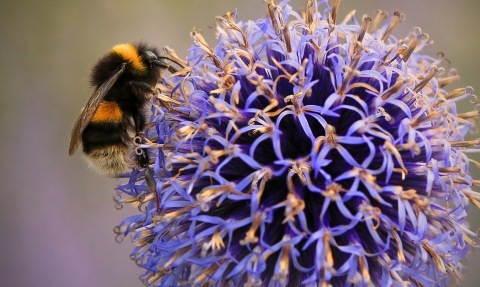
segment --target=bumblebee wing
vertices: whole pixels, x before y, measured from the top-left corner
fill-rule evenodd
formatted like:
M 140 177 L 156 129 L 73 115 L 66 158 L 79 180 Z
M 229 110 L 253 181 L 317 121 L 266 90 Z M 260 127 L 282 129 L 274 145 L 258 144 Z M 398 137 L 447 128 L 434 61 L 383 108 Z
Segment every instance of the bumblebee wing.
M 96 89 L 85 106 L 75 124 L 71 134 L 71 139 L 69 149 L 69 156 L 73 155 L 78 148 L 81 142 L 82 134 L 97 110 L 101 102 L 114 83 L 116 82 L 125 69 L 125 63 L 122 63 L 122 65 L 112 76 Z

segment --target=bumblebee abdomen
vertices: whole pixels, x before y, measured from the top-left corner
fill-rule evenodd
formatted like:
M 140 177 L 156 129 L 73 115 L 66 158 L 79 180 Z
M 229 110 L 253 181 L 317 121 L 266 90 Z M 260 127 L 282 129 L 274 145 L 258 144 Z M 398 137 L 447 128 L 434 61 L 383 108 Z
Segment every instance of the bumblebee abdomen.
M 91 118 L 91 123 L 118 123 L 122 122 L 123 116 L 123 112 L 119 106 L 117 102 L 111 101 L 102 101 L 99 106 L 92 119 Z
M 102 174 L 114 177 L 126 171 L 129 165 L 129 148 L 126 146 L 121 144 L 119 145 L 108 145 L 101 148 L 94 149 L 89 152 L 85 154 L 86 159 L 89 164 L 90 168 Z
M 125 117 L 125 115 L 116 102 L 110 101 L 103 101 L 94 115 L 92 119 L 82 134 L 83 151 L 91 168 L 101 173 L 111 176 L 115 176 L 122 173 L 127 169 L 129 160 L 129 148 L 128 143 L 129 139 L 128 130 L 128 121 Z

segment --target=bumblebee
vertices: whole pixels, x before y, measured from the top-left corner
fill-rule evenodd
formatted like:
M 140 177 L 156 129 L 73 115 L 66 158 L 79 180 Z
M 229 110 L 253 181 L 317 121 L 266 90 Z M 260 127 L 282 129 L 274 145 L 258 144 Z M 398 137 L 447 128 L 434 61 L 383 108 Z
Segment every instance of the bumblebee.
M 169 58 L 159 56 L 158 50 L 141 43 L 139 44 L 120 44 L 115 46 L 99 60 L 92 70 L 90 78 L 91 85 L 96 88 L 82 111 L 72 130 L 69 151 L 69 156 L 73 155 L 81 144 L 87 161 L 91 168 L 103 174 L 114 177 L 124 172 L 132 161 L 130 154 L 134 154 L 134 159 L 139 167 L 146 168 L 150 162 L 146 148 L 139 151 L 132 153 L 133 145 L 132 134 L 134 133 L 136 139 L 143 139 L 143 131 L 146 125 L 146 115 L 145 106 L 153 93 L 162 71 L 167 69 L 174 74 L 175 70 L 162 61 Z

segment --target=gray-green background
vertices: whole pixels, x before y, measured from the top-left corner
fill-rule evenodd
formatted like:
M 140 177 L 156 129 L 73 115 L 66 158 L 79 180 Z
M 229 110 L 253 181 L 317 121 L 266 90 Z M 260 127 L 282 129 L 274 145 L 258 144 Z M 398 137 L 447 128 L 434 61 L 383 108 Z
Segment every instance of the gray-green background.
M 199 26 L 209 43 L 214 44 L 214 30 L 207 28 L 217 16 L 238 8 L 238 19 L 255 19 L 264 16 L 266 4 L 259 0 L 227 1 L 178 0 L 100 1 L 95 0 L 75 1 L 48 0 L 44 1 L 2 0 L 0 7 L 0 281 L 1 287 L 26 286 L 117 286 L 142 286 L 137 278 L 141 271 L 128 257 L 132 247 L 128 238 L 121 244 L 115 243 L 112 230 L 125 216 L 136 212 L 131 209 L 115 210 L 112 199 L 115 180 L 97 176 L 88 170 L 79 153 L 72 157 L 67 156 L 70 132 L 82 106 L 86 103 L 91 93 L 87 83 L 88 72 L 98 58 L 115 44 L 143 40 L 159 47 L 169 45 L 183 58 L 191 44 L 189 34 L 193 26 Z M 346 0 L 340 4 L 340 20 L 352 9 L 357 9 L 357 20 L 364 14 L 373 15 L 378 8 L 392 12 L 398 10 L 406 14 L 406 20 L 397 27 L 393 33 L 396 37 L 403 37 L 416 26 L 420 26 L 436 43 L 425 51 L 433 55 L 441 50 L 452 62 L 452 66 L 458 69 L 462 79 L 448 88 L 454 88 L 470 85 L 479 89 L 480 63 L 479 51 L 480 41 L 479 25 L 480 5 L 479 0 L 402 0 Z M 464 286 L 478 286 L 480 253 L 472 252 Z M 480 226 L 479 213 L 472 207 L 470 215 L 473 230 Z M 305 6 L 302 0 L 290 2 L 296 9 Z M 471 105 L 462 105 L 461 110 L 472 109 Z M 480 179 L 479 171 L 472 171 L 475 178 Z

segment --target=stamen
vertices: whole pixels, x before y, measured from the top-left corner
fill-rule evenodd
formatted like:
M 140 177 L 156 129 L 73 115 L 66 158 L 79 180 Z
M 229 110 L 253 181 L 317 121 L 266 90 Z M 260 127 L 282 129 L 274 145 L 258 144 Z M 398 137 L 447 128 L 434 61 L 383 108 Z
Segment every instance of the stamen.
M 354 70 L 352 69 L 348 66 L 344 66 L 345 74 L 346 74 L 344 79 L 343 80 L 341 87 L 340 86 L 337 93 L 341 96 L 344 96 L 346 91 L 346 88 L 348 84 L 354 76 L 360 76 L 360 72 L 358 70 Z
M 284 42 L 285 42 L 287 48 L 287 52 L 289 53 L 292 52 L 292 48 L 291 44 L 290 39 L 289 25 L 287 23 L 283 29 Z
M 217 57 L 207 43 L 201 34 L 199 33 L 194 29 L 190 34 L 194 44 L 202 50 L 209 56 L 211 57 L 214 62 L 215 66 L 220 69 L 221 69 L 221 64 Z
M 389 141 L 385 141 L 383 148 L 386 148 L 388 151 L 394 155 L 400 165 L 403 172 L 406 176 L 408 173 L 408 171 L 405 166 L 402 158 L 396 147 L 390 142 Z
M 421 149 L 417 143 L 413 141 L 408 141 L 408 142 L 404 144 L 396 145 L 396 148 L 399 150 L 408 150 L 413 151 L 414 155 L 419 155 L 421 151 Z
M 241 42 L 237 40 L 237 41 L 241 47 L 246 48 L 250 45 L 249 44 L 247 38 L 245 34 L 237 25 L 237 24 L 230 20 L 220 16 L 217 16 L 216 19 L 218 21 L 228 30 L 234 30 L 238 32 L 242 35 L 243 41 L 243 43 L 239 43 Z
M 360 82 L 355 82 L 357 83 L 350 84 L 346 92 L 347 93 L 352 90 L 356 88 L 365 88 L 363 89 L 368 90 L 378 95 L 379 91 L 370 85 L 366 83 Z
M 364 17 L 360 32 L 360 33 L 357 39 L 357 42 L 362 42 L 366 32 L 368 29 L 372 20 L 372 18 L 367 16 L 368 17 Z
M 364 281 L 365 280 L 366 282 L 370 282 L 371 280 L 370 274 L 368 269 L 366 265 L 365 258 L 362 256 L 358 256 L 358 263 L 361 270 L 362 276 Z
M 299 115 L 299 114 L 303 113 L 303 109 L 302 108 L 303 106 L 299 100 L 303 98 L 304 97 L 304 93 L 302 92 L 298 92 L 298 93 L 294 95 L 290 95 L 284 98 L 285 103 L 291 102 L 293 104 L 294 108 L 295 114 Z
M 326 136 L 325 134 L 326 140 L 326 142 L 332 145 L 334 145 L 336 142 L 336 134 L 335 127 L 331 125 L 327 124 L 325 130 Z
M 306 24 L 310 27 L 313 23 L 314 25 L 314 17 L 316 17 L 317 10 L 318 8 L 317 1 L 315 0 L 309 0 L 306 2 L 305 13 L 305 20 Z
M 140 238 L 139 240 L 135 242 L 135 246 L 144 246 L 149 244 L 153 242 L 153 240 L 156 236 L 154 233 L 153 235 L 151 230 L 145 230 L 141 232 L 140 233 Z
M 208 268 L 203 269 L 203 272 L 199 275 L 194 278 L 193 283 L 197 283 L 202 282 L 213 275 L 223 263 L 227 259 L 220 259 L 222 260 L 218 260 L 215 264 L 211 264 Z M 204 286 L 206 287 L 210 285 L 207 281 L 202 287 Z
M 331 14 L 332 22 L 333 25 L 336 25 L 337 14 L 338 12 L 339 4 L 340 0 L 333 0 L 332 6 L 332 10 Z
M 249 230 L 247 231 L 244 239 L 240 240 L 240 244 L 242 245 L 246 245 L 250 243 L 257 243 L 259 239 L 257 238 L 255 234 L 262 221 L 264 220 L 265 216 L 264 214 L 257 212 L 254 218 L 251 226 Z
M 468 199 L 470 203 L 471 203 L 477 207 L 480 208 L 480 194 L 476 193 L 478 192 L 470 191 L 464 191 L 465 195 Z M 477 244 L 478 246 L 478 241 Z
M 395 56 L 391 59 L 388 61 L 383 63 L 384 66 L 388 66 L 389 65 L 394 61 L 401 55 L 402 55 L 407 48 L 405 47 L 399 47 Z M 393 47 L 387 54 L 384 58 L 386 59 L 387 55 L 390 54 L 391 51 L 393 51 Z
M 167 268 L 171 267 L 170 265 L 177 259 L 187 252 L 187 251 L 191 250 L 192 246 L 188 245 L 180 249 L 171 257 L 170 258 L 163 266 L 165 267 L 163 268 Z
M 414 189 L 410 189 L 408 190 L 402 190 L 402 192 L 399 196 L 402 200 L 406 200 L 414 203 L 415 206 L 422 209 L 422 210 L 426 210 L 429 209 L 429 202 L 428 198 L 423 198 L 423 199 L 418 195 L 416 190 Z
M 275 57 L 272 56 L 271 59 L 276 66 L 284 73 L 288 80 L 293 76 L 283 67 L 283 65 L 276 60 Z
M 343 24 L 346 23 L 352 19 L 354 19 L 354 18 L 356 11 L 357 10 L 353 10 L 346 15 L 341 23 Z
M 173 111 L 177 113 L 181 114 L 187 117 L 190 115 L 186 113 L 176 109 L 171 106 L 172 104 L 177 105 L 181 107 L 185 107 L 185 104 L 170 97 L 169 95 L 161 93 L 158 90 L 155 95 L 155 99 L 158 100 L 158 104 L 161 106 L 165 107 L 168 111 L 172 112 Z
M 462 172 L 462 171 L 461 167 L 457 166 L 453 167 L 439 167 L 437 168 L 440 173 L 454 173 L 454 174 Z M 431 166 L 426 166 L 428 167 L 426 168 L 433 169 L 433 167 Z
M 392 117 L 387 113 L 383 107 L 378 107 L 377 110 L 376 118 L 382 117 L 383 116 L 387 122 L 391 121 Z
M 282 248 L 281 254 L 279 260 L 279 270 L 274 274 L 274 278 L 272 278 L 276 281 L 282 281 L 286 279 L 288 275 L 290 256 L 291 245 L 287 243 Z M 283 241 L 287 241 L 291 239 L 289 235 L 285 235 L 283 239 Z
M 282 222 L 282 224 L 284 224 L 288 222 L 293 222 L 295 221 L 295 217 L 303 211 L 305 207 L 305 201 L 297 196 L 296 194 L 290 193 L 287 196 L 286 204 L 285 209 L 285 218 Z
M 368 31 L 371 35 L 376 29 L 380 22 L 388 16 L 388 13 L 384 11 L 380 10 L 378 10 L 376 15 Z
M 478 118 L 480 115 L 480 111 L 470 111 L 472 112 L 461 113 L 463 114 L 459 114 L 456 116 L 463 119 L 467 119 Z
M 181 216 L 187 213 L 200 205 L 197 203 L 195 203 L 188 206 L 168 212 L 161 212 L 157 217 L 156 215 L 155 219 L 162 222 L 167 222 L 180 217 Z
M 442 68 L 433 67 L 430 72 L 421 82 L 417 84 L 413 90 L 416 93 L 420 92 L 425 86 L 437 73 L 440 73 L 445 70 Z
M 266 167 L 261 170 L 256 172 L 252 181 L 251 187 L 249 192 L 251 193 L 254 189 L 258 187 L 257 196 L 257 201 L 260 202 L 261 197 L 265 189 L 266 184 L 268 180 L 270 180 L 273 176 L 272 170 Z M 258 186 L 258 183 L 261 179 L 260 186 Z
M 208 186 L 201 191 L 196 196 L 197 201 L 202 205 L 207 204 L 213 200 L 213 199 L 218 197 L 225 193 L 235 193 L 235 190 L 233 185 L 232 187 L 233 182 L 232 184 L 223 185 L 219 186 Z
M 425 286 L 413 278 L 414 277 L 408 276 L 409 280 L 413 283 L 418 287 L 425 287 Z
M 406 261 L 405 254 L 404 256 L 403 248 L 401 248 L 401 240 L 398 235 L 398 234 L 395 229 L 392 229 L 391 231 L 391 235 L 392 233 L 395 241 L 396 241 L 398 250 L 397 251 L 398 260 L 402 263 L 405 263 Z
M 345 192 L 348 190 L 343 189 L 341 185 L 334 182 L 327 186 L 326 190 L 321 193 L 324 197 L 328 198 L 333 201 L 338 201 L 342 199 L 341 195 L 340 197 L 340 192 Z
M 422 41 L 426 42 L 429 38 L 428 34 L 424 33 L 421 34 L 416 36 L 416 38 L 412 39 L 409 44 L 407 49 L 402 52 L 401 57 L 404 62 L 406 62 L 414 51 L 420 42 Z
M 403 87 L 407 81 L 406 80 L 406 79 L 400 76 L 397 80 L 395 84 L 386 90 L 381 96 L 381 98 L 385 101 L 393 95 L 398 93 Z
M 326 259 L 327 263 L 331 266 L 329 267 L 333 267 L 334 263 L 333 253 L 331 249 L 330 243 L 331 233 L 329 232 L 325 232 L 324 239 L 323 237 Z
M 433 111 L 433 112 L 424 117 L 421 117 L 412 122 L 411 122 L 410 126 L 414 128 L 418 127 L 421 123 L 423 123 L 427 121 L 431 121 L 437 118 L 440 114 L 439 112 L 435 111 Z
M 421 245 L 428 254 L 433 261 L 435 265 L 438 272 L 442 273 L 446 273 L 445 265 L 444 264 L 441 255 L 434 251 L 434 249 L 427 244 L 426 241 L 422 241 Z
M 272 22 L 272 26 L 275 28 L 276 32 L 277 36 L 282 28 L 283 30 L 284 25 L 285 25 L 281 11 L 283 10 L 280 6 L 276 5 L 274 1 L 269 1 L 268 8 L 269 15 Z
M 458 88 L 451 91 L 446 95 L 442 96 L 447 100 L 449 100 L 454 99 L 458 97 L 462 96 L 466 94 L 466 88 Z M 440 95 L 442 95 L 441 93 Z
M 461 78 L 460 77 L 455 69 L 450 69 L 450 70 L 447 77 L 437 78 L 440 87 L 442 88 L 448 85 L 453 82 L 457 81 Z
M 164 52 L 171 58 L 173 58 L 174 62 L 179 65 L 184 69 L 187 67 L 187 64 L 178 56 L 174 50 L 167 46 L 166 45 L 163 49 Z
M 393 16 L 392 17 L 391 21 L 382 38 L 381 41 L 384 42 L 387 40 L 393 30 L 399 22 L 401 22 L 405 15 L 404 14 L 399 12 L 400 11 L 395 11 Z

